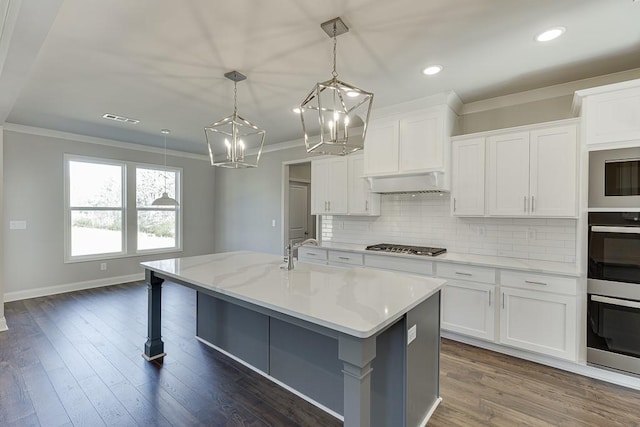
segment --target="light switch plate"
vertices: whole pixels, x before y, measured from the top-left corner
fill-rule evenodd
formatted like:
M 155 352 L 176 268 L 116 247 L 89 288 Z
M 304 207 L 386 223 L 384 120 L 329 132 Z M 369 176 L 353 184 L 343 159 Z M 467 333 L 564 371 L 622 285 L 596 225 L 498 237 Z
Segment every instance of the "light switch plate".
M 412 341 L 416 339 L 417 335 L 417 325 L 413 325 L 412 327 L 408 329 L 407 344 L 407 345 L 411 344 Z
M 11 220 L 9 224 L 9 228 L 12 230 L 23 230 L 27 228 L 27 221 L 23 220 Z

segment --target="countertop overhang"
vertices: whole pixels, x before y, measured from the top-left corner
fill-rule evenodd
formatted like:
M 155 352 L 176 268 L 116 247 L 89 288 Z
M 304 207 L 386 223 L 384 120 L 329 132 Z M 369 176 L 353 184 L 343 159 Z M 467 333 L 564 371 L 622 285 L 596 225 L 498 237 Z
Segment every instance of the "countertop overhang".
M 294 271 L 283 269 L 282 256 L 252 252 L 242 251 L 146 262 L 142 266 L 165 277 L 189 282 L 203 288 L 347 334 L 360 338 L 370 337 L 394 323 L 406 313 L 439 291 L 445 283 L 445 280 L 409 274 L 357 267 L 353 268 L 335 267 L 297 261 Z

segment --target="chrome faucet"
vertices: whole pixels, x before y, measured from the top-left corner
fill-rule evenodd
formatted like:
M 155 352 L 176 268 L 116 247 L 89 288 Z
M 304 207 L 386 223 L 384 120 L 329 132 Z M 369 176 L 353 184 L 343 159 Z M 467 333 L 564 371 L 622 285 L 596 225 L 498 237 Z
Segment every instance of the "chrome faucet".
M 294 250 L 306 244 L 311 244 L 315 246 L 319 246 L 319 242 L 316 239 L 310 238 L 296 244 L 289 243 L 286 247 L 287 255 L 287 261 L 286 270 L 294 270 L 293 254 L 293 250 Z

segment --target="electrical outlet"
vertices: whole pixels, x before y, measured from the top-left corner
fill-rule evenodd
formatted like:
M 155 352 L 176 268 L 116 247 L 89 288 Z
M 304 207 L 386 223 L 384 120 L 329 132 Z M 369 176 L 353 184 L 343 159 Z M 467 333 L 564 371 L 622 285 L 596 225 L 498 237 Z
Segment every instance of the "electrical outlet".
M 274 219 L 272 219 L 271 225 L 274 229 L 276 226 L 276 220 Z
M 107 269 L 107 263 L 105 262 L 101 263 L 100 264 L 100 270 L 102 271 L 106 271 Z
M 530 228 L 528 229 L 528 233 L 527 235 L 529 240 L 535 240 L 536 238 L 536 230 L 532 228 Z
M 415 340 L 417 336 L 417 325 L 413 325 L 412 327 L 408 329 L 407 340 L 407 345 L 411 344 L 411 342 Z
M 477 231 L 478 235 L 481 236 L 485 236 L 486 234 L 486 227 L 484 226 L 478 226 Z

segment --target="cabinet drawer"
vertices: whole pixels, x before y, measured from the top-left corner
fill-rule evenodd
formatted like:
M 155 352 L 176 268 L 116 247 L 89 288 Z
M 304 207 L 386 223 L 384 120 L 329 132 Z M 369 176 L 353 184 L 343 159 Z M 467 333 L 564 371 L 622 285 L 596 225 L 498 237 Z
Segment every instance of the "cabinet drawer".
M 577 291 L 577 282 L 575 278 L 563 277 L 532 273 L 512 271 L 501 271 L 500 276 L 500 282 L 502 287 L 510 287 L 571 295 L 576 295 Z
M 329 256 L 329 262 L 356 265 L 363 265 L 363 255 L 355 253 L 348 252 L 334 251 L 329 251 L 328 258 Z
M 486 283 L 495 283 L 495 278 L 496 270 L 492 268 L 455 264 L 444 263 L 438 262 L 436 268 L 436 276 L 439 277 L 479 282 Z
M 321 262 L 326 264 L 327 258 L 327 250 L 325 249 L 310 247 L 306 246 L 298 247 L 298 259 L 302 261 Z
M 394 256 L 368 255 L 365 255 L 364 260 L 365 266 L 370 267 L 385 269 L 431 276 L 433 275 L 433 263 L 427 260 L 403 258 Z

